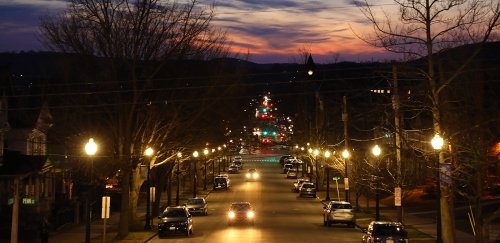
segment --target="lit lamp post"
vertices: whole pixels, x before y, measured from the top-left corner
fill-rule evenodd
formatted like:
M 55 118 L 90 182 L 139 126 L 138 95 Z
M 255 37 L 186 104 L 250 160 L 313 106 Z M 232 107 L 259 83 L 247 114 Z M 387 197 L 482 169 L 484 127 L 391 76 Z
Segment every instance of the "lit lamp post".
M 194 159 L 194 164 L 193 168 L 194 172 L 193 177 L 193 198 L 197 197 L 196 196 L 197 190 L 197 180 L 196 161 L 199 155 L 200 154 L 196 151 L 194 151 L 192 155 L 193 155 Z
M 151 156 L 154 154 L 154 150 L 150 147 L 149 147 L 145 150 L 144 155 L 148 158 L 147 161 L 147 177 L 146 186 L 147 190 L 146 195 L 147 196 L 146 203 L 146 220 L 144 228 L 146 229 L 150 229 L 152 228 L 151 224 L 150 215 L 151 193 L 150 184 L 150 178 Z
M 85 207 L 86 207 L 86 218 L 85 237 L 85 241 L 86 243 L 90 243 L 91 218 L 91 208 L 90 204 L 92 199 L 93 187 L 93 156 L 96 154 L 97 150 L 97 144 L 95 143 L 93 138 L 90 138 L 86 144 L 85 147 L 85 151 L 86 153 L 89 157 L 91 161 L 90 185 L 91 186 L 87 196 Z
M 176 206 L 179 206 L 180 188 L 180 161 L 182 157 L 182 153 L 180 152 L 178 152 L 177 155 L 177 165 L 176 178 L 177 182 L 176 195 Z
M 376 179 L 376 186 L 375 190 L 376 200 L 376 213 L 375 220 L 378 221 L 380 220 L 380 216 L 379 197 L 379 181 L 378 174 L 377 172 Z M 379 161 L 378 160 L 380 153 L 381 155 L 381 150 L 379 146 L 377 145 L 375 145 L 372 149 L 372 153 L 374 157 L 375 155 L 376 161 L 375 167 L 378 172 Z
M 206 191 L 207 189 L 207 162 L 209 151 L 206 147 L 203 152 L 205 156 L 204 167 L 204 177 L 203 190 Z
M 442 235 L 441 237 L 442 232 L 441 211 L 440 199 L 441 195 L 440 180 L 440 169 L 439 158 L 437 158 L 436 161 L 436 189 L 437 193 L 436 198 L 437 213 L 436 218 L 437 216 L 436 229 L 436 241 L 437 243 L 441 243 L 442 241 Z M 442 148 L 444 144 L 444 141 L 442 137 L 438 134 L 436 134 L 431 141 L 432 146 L 435 151 L 439 154 L 439 153 Z
M 312 181 L 312 174 L 310 168 L 311 166 L 312 168 L 312 160 L 310 164 L 308 162 L 308 165 L 306 165 L 307 169 L 307 172 L 309 176 L 309 181 L 313 182 Z M 314 149 L 310 148 L 309 147 L 308 152 L 311 156 L 312 158 L 313 156 L 312 157 L 313 154 L 313 150 Z
M 328 165 L 325 167 L 326 171 L 326 179 L 327 183 L 326 187 L 326 195 L 325 199 L 326 201 L 330 201 L 330 170 L 327 162 L 326 164 Z M 328 160 L 331 155 L 331 154 L 328 150 L 324 152 L 324 156 L 328 163 Z
M 220 175 L 220 166 L 222 159 L 222 154 L 221 156 L 222 148 L 221 146 L 218 147 L 219 155 L 217 162 L 218 160 L 218 175 Z
M 349 202 L 349 188 L 348 171 L 347 160 L 350 156 L 350 154 L 348 150 L 346 148 L 342 153 L 342 157 L 344 158 L 345 172 L 344 184 L 345 194 L 345 201 Z
M 304 177 L 304 170 L 305 172 L 304 164 L 303 162 L 301 166 L 302 168 L 301 167 L 302 173 L 302 177 Z M 300 148 L 301 152 L 302 153 L 303 153 L 305 149 L 306 148 L 302 147 Z M 305 164 L 306 168 L 307 166 L 307 164 Z

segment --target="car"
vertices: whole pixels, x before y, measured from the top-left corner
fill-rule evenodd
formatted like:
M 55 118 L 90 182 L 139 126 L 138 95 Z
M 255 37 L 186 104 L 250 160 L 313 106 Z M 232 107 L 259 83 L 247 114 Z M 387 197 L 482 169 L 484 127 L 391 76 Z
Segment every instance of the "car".
M 181 233 L 188 237 L 193 233 L 193 222 L 192 217 L 187 208 L 183 206 L 179 206 L 171 207 L 169 206 L 162 212 L 160 216 L 158 216 L 159 220 L 158 227 L 158 236 L 163 237 L 168 234 L 173 233 Z
M 196 197 L 194 198 L 189 198 L 185 204 L 185 206 L 191 214 L 195 214 L 208 215 L 208 208 L 207 203 L 205 199 L 200 197 Z
M 385 221 L 372 221 L 368 226 L 367 230 L 363 230 L 364 235 L 362 237 L 362 242 L 365 243 L 385 242 L 402 243 L 407 243 L 408 241 L 407 231 L 405 230 L 403 225 L 399 222 Z
M 233 161 L 242 161 L 242 157 L 240 156 L 235 156 L 233 159 Z
M 229 178 L 227 177 L 222 176 L 218 176 L 214 178 L 214 190 L 221 189 L 223 189 L 228 190 L 229 186 Z
M 322 208 L 324 208 L 323 215 L 323 220 L 324 226 L 330 226 L 331 224 L 338 223 L 346 224 L 353 229 L 355 226 L 355 214 L 352 206 L 349 202 L 343 201 L 330 201 L 327 205 Z
M 282 167 L 284 165 L 286 160 L 294 158 L 294 156 L 290 155 L 284 155 L 280 157 L 279 162 Z
M 239 173 L 239 167 L 236 165 L 235 164 L 231 164 L 228 169 L 228 172 L 232 174 Z
M 316 197 L 316 186 L 313 184 L 315 183 L 307 182 L 303 182 L 299 190 L 299 197 L 309 196 Z
M 250 168 L 245 175 L 246 181 L 255 180 L 259 178 L 259 174 L 255 168 Z
M 293 164 L 289 163 L 286 163 L 283 167 L 283 174 L 286 174 L 287 173 L 289 169 L 293 168 Z
M 249 223 L 253 225 L 254 223 L 255 217 L 255 213 L 252 206 L 249 202 L 233 202 L 231 204 L 227 214 L 228 218 L 228 225 L 230 225 L 236 223 Z
M 292 168 L 288 169 L 286 176 L 288 178 L 297 178 L 297 176 L 298 172 L 296 168 Z
M 294 184 L 293 191 L 298 192 L 300 187 L 303 184 L 301 183 L 308 182 L 309 182 L 309 178 L 298 178 Z
M 238 167 L 239 170 L 243 168 L 243 163 L 240 159 L 240 161 L 233 161 L 233 163 L 232 164 Z

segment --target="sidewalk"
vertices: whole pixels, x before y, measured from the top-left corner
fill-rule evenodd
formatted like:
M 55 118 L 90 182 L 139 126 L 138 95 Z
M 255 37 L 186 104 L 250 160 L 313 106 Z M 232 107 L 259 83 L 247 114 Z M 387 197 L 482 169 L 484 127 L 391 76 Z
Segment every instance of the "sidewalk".
M 137 210 L 140 218 L 140 225 L 136 225 L 139 231 L 130 231 L 128 235 L 123 239 L 117 240 L 116 237 L 118 233 L 118 227 L 120 215 L 120 212 L 112 212 L 109 219 L 106 220 L 106 237 L 104 241 L 104 219 L 99 219 L 92 221 L 90 234 L 91 242 L 113 242 L 140 243 L 145 242 L 154 237 L 157 233 L 157 217 L 153 215 L 152 220 L 153 221 L 151 230 L 143 230 L 145 223 L 145 215 L 146 207 L 145 203 L 140 203 Z M 49 237 L 49 242 L 66 243 L 76 243 L 85 242 L 85 223 L 83 222 L 80 224 L 71 224 L 64 226 L 56 231 L 51 233 Z M 186 192 L 181 194 L 180 201 L 181 204 L 191 196 L 191 192 Z M 167 199 L 167 194 L 165 191 L 162 195 L 160 203 L 163 207 L 162 208 L 166 207 Z M 200 189 L 197 192 L 197 196 L 202 197 L 206 197 L 210 192 L 210 190 L 204 191 Z M 172 202 L 175 203 L 175 193 L 171 196 L 173 197 Z
M 425 242 L 434 243 L 436 240 L 436 218 L 428 217 L 419 216 L 421 212 L 403 212 L 403 222 L 409 233 L 410 241 L 415 243 L 415 241 L 424 243 Z M 357 227 L 362 228 L 366 228 L 371 221 L 375 220 L 375 199 L 370 199 L 368 208 L 362 206 L 358 213 L 358 217 L 356 220 Z M 380 215 L 382 220 L 397 221 L 397 214 L 396 207 L 387 205 L 384 200 L 380 200 Z M 474 236 L 465 232 L 455 229 L 456 238 L 456 242 L 468 243 L 475 241 Z M 326 194 L 324 191 L 323 191 L 318 192 L 318 196 L 323 202 Z M 366 198 L 360 198 L 360 204 L 365 204 Z M 352 197 L 350 202 L 354 204 Z M 332 200 L 336 200 L 333 197 Z M 342 201 L 343 197 L 341 197 Z

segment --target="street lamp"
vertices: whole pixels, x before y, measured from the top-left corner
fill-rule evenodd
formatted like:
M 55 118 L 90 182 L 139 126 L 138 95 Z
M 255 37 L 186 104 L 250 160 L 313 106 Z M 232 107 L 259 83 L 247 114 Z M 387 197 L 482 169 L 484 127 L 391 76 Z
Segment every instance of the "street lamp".
M 93 187 L 93 156 L 96 154 L 97 150 L 97 144 L 95 143 L 93 138 L 90 138 L 86 144 L 85 147 L 85 151 L 88 156 L 89 156 L 91 163 L 90 184 L 90 189 L 87 193 L 87 198 L 85 203 L 86 211 L 86 218 L 85 237 L 85 241 L 86 243 L 90 243 L 91 220 L 92 215 L 91 214 L 91 208 L 90 203 L 92 199 Z
M 348 171 L 347 160 L 350 156 L 350 154 L 348 150 L 346 148 L 342 153 L 342 157 L 344 158 L 345 174 L 344 182 L 345 196 L 345 201 L 348 202 L 349 202 L 349 188 Z
M 146 194 L 147 198 L 146 201 L 147 205 L 146 206 L 146 220 L 144 228 L 146 229 L 150 229 L 152 228 L 151 223 L 150 210 L 151 198 L 150 179 L 151 156 L 154 154 L 154 150 L 150 147 L 149 147 L 145 150 L 144 155 L 148 158 L 147 163 L 147 177 L 146 186 L 147 190 Z
M 441 211 L 441 207 L 440 200 L 441 196 L 440 179 L 440 165 L 439 158 L 437 158 L 436 161 L 436 189 L 437 193 L 436 198 L 437 216 L 436 214 L 437 219 L 436 230 L 436 241 L 437 243 L 441 243 L 442 241 L 442 232 Z M 444 140 L 443 139 L 439 134 L 435 134 L 431 141 L 431 144 L 434 150 L 437 152 L 438 156 L 444 144 Z
M 204 167 L 204 177 L 203 190 L 206 191 L 207 189 L 207 159 L 209 152 L 209 151 L 206 147 L 203 152 L 205 156 Z
M 378 174 L 377 172 L 376 179 L 376 186 L 375 190 L 376 200 L 376 213 L 375 220 L 378 221 L 380 220 L 380 215 L 379 196 L 379 182 L 380 178 L 378 178 Z M 377 145 L 375 145 L 372 149 L 372 153 L 374 157 L 375 155 L 376 161 L 376 163 L 375 166 L 378 173 L 378 167 L 379 163 L 378 159 L 380 154 L 381 154 L 381 150 L 379 146 Z
M 329 163 L 325 163 L 328 165 L 325 168 L 327 173 L 326 174 L 327 187 L 325 200 L 328 201 L 330 201 L 330 170 L 328 164 Z M 324 152 L 324 157 L 325 157 L 327 161 L 331 155 L 330 150 L 329 152 L 328 150 Z
M 176 195 L 176 206 L 179 206 L 180 188 L 180 177 L 179 179 L 180 171 L 180 161 L 182 157 L 182 153 L 180 152 L 178 152 L 177 155 L 177 165 L 176 178 L 177 182 Z
M 302 163 L 301 167 L 302 173 L 302 177 L 304 177 L 304 171 L 307 169 L 303 167 L 306 166 L 307 168 L 307 164 L 303 163 Z M 300 149 L 302 153 L 304 152 L 305 148 L 303 147 L 300 148 Z
M 193 163 L 194 161 L 193 171 L 194 169 L 193 180 L 193 198 L 197 197 L 196 196 L 197 190 L 197 180 L 196 161 L 199 155 L 200 154 L 196 151 L 194 151 L 192 155 L 193 155 L 194 158 Z

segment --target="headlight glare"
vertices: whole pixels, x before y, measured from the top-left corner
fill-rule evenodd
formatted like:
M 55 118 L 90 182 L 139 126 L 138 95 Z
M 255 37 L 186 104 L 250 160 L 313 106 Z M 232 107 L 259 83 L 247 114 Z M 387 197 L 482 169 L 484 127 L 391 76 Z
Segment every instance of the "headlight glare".
M 253 218 L 255 215 L 253 211 L 249 211 L 247 214 L 248 219 L 249 218 Z
M 228 217 L 231 219 L 235 218 L 235 213 L 232 211 L 231 210 L 228 214 Z

